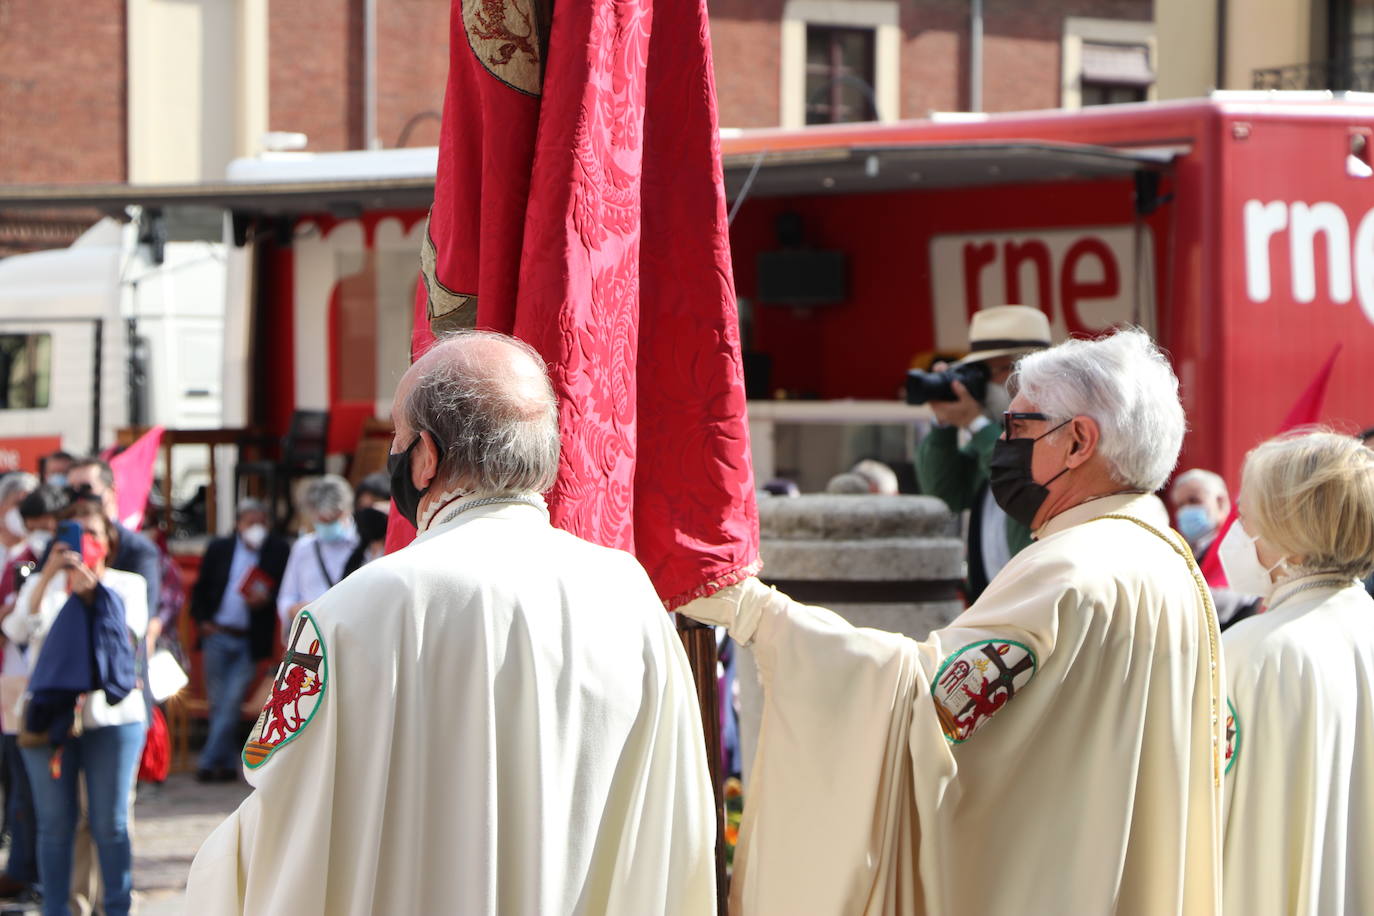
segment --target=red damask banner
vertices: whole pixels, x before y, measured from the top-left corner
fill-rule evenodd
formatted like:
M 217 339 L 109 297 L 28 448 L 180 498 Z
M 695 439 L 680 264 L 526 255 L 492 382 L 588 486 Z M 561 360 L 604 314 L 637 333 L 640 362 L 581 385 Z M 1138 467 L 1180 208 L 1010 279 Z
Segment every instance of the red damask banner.
M 560 398 L 564 457 L 558 482 L 548 498 L 555 523 L 583 538 L 636 553 L 669 609 L 742 578 L 758 568 L 758 536 L 705 4 L 699 0 L 452 0 L 451 56 L 435 197 L 424 253 L 425 280 L 417 296 L 413 355 L 419 355 L 444 329 L 475 326 L 512 333 L 534 345 L 547 360 Z M 392 531 L 391 545 L 407 542 L 411 533 Z

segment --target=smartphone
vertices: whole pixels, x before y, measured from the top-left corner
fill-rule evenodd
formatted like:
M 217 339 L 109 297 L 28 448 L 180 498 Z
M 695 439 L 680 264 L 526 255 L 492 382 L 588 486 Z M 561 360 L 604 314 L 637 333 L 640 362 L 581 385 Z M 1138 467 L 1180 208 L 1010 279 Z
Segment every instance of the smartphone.
M 82 541 L 85 530 L 77 521 L 67 520 L 59 523 L 55 537 L 55 542 L 59 542 L 64 544 L 79 555 L 82 553 Z

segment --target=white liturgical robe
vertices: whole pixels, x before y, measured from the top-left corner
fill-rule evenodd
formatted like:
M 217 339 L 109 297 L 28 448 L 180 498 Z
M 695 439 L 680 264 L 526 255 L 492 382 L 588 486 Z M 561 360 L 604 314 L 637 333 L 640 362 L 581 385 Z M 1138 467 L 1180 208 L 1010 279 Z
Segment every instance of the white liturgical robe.
M 1152 497 L 1116 496 L 1089 501 L 1053 518 L 957 620 L 920 642 L 892 633 L 853 627 L 825 609 L 803 606 L 751 579 L 686 607 L 691 616 L 725 625 L 737 640 L 752 645 L 763 682 L 764 710 L 730 897 L 734 914 L 940 914 L 1213 914 L 1220 905 L 1222 693 L 1217 625 L 1204 586 L 1182 537 L 1151 524 L 1159 515 Z
M 1374 602 L 1358 582 L 1318 574 L 1278 585 L 1265 612 L 1229 628 L 1223 639 L 1230 704 L 1228 731 L 1230 752 L 1225 787 L 1224 911 L 1247 916 L 1374 913 Z
M 715 906 L 713 799 L 692 675 L 674 628 L 640 565 L 626 553 L 595 546 L 554 528 L 538 504 L 459 502 L 407 548 L 363 567 L 308 608 L 293 628 L 272 696 L 243 754 L 254 793 L 207 839 L 193 863 L 185 911 L 194 914 L 537 914 L 712 914 Z

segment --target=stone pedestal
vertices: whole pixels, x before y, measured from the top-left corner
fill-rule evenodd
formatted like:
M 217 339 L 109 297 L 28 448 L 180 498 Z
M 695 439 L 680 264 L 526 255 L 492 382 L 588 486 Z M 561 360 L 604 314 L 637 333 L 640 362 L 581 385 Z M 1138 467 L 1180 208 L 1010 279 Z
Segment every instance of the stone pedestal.
M 761 548 L 764 566 L 761 578 L 799 601 L 828 608 L 859 627 L 871 627 L 902 633 L 918 640 L 951 621 L 964 607 L 956 588 L 963 577 L 963 546 L 956 518 L 938 498 L 920 496 L 814 495 L 760 498 Z M 761 715 L 762 699 L 752 652 L 740 648 L 738 667 L 741 747 L 746 782 L 751 768 Z

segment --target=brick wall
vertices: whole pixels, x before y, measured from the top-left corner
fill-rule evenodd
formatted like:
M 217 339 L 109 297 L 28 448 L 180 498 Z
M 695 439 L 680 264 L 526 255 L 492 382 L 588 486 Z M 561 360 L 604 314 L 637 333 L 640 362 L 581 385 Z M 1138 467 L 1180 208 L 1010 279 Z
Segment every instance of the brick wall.
M 719 122 L 724 127 L 776 126 L 780 121 L 780 73 L 782 0 L 712 0 L 709 5 L 710 30 L 717 87 Z
M 1057 107 L 1060 103 L 1062 36 L 1066 16 L 1145 21 L 1153 19 L 1153 0 L 1018 0 L 1014 3 L 985 4 L 984 29 L 983 108 L 992 112 Z M 782 0 L 714 0 L 710 8 L 721 125 L 736 127 L 776 126 L 779 122 Z M 903 118 L 922 118 L 930 112 L 966 110 L 969 104 L 968 67 L 969 7 L 967 0 L 901 0 L 900 111 Z
M 379 70 L 377 116 L 379 138 L 384 147 L 395 148 L 407 124 L 412 123 L 405 146 L 434 146 L 439 140 L 439 115 L 442 111 L 449 52 L 449 3 L 445 0 L 378 0 L 377 53 Z
M 310 150 L 323 151 L 364 148 L 363 47 L 363 0 L 273 0 L 270 7 L 270 129 L 305 132 Z M 394 146 L 408 122 L 419 115 L 405 145 L 416 146 L 437 144 L 438 122 L 424 113 L 441 111 L 447 67 L 449 3 L 445 0 L 377 0 L 377 133 L 383 147 Z
M 78 5 L 28 0 L 0 0 L 0 184 L 123 181 L 127 173 L 125 52 L 126 32 L 123 0 L 86 0 Z
M 330 151 L 360 148 L 362 140 L 361 54 L 360 27 L 362 0 L 272 0 L 269 6 L 269 130 L 305 132 L 311 151 Z

